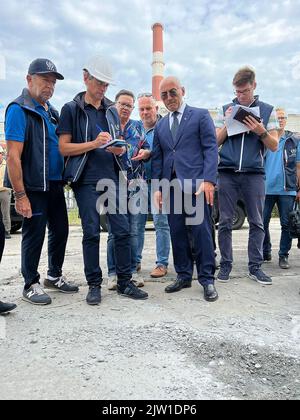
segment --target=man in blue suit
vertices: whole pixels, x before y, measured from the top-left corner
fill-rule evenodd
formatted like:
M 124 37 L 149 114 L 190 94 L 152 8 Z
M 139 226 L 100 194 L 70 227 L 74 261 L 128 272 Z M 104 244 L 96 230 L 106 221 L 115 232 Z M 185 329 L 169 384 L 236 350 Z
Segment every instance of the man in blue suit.
M 197 267 L 199 283 L 204 287 L 204 299 L 211 302 L 218 299 L 218 295 L 214 285 L 215 263 L 213 242 L 210 215 L 217 175 L 218 153 L 214 124 L 207 110 L 188 106 L 184 101 L 185 90 L 178 79 L 174 77 L 168 77 L 163 80 L 160 87 L 161 98 L 170 113 L 157 124 L 155 131 L 152 164 L 153 180 L 167 180 L 180 186 L 179 193 L 169 188 L 168 196 L 164 195 L 159 185 L 154 186 L 154 202 L 157 208 L 162 209 L 166 200 L 170 199 L 169 220 L 175 269 L 177 273 L 177 280 L 164 290 L 168 293 L 172 293 L 191 287 L 194 262 L 195 257 Z M 184 203 L 190 201 L 195 209 L 194 214 L 187 212 L 186 205 L 179 215 L 177 209 L 179 201 Z M 202 192 L 206 198 L 202 202 L 203 222 L 196 221 L 200 199 Z M 194 220 L 189 227 L 187 217 Z

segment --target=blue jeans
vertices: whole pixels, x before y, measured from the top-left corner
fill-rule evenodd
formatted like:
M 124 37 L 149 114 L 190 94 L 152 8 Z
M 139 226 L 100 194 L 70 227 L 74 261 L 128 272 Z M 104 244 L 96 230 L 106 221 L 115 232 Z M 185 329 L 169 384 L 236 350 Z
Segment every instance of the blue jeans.
M 99 250 L 100 244 L 100 216 L 97 210 L 96 205 L 97 201 L 101 194 L 100 192 L 96 191 L 96 185 L 86 184 L 74 186 L 73 188 L 78 206 L 82 224 L 83 234 L 83 248 L 84 268 L 87 281 L 89 285 L 101 285 L 102 281 L 102 271 L 100 267 L 100 254 Z M 128 216 L 123 214 L 109 214 L 107 215 L 115 241 L 116 273 L 118 277 L 118 282 L 121 286 L 131 280 L 131 264 L 130 266 L 131 257 L 130 236 Z
M 132 274 L 137 272 L 137 256 L 138 234 L 138 223 L 140 215 L 141 214 L 133 215 L 129 213 L 127 217 L 128 217 L 130 237 L 130 246 L 131 250 L 130 269 Z M 115 236 L 113 233 L 111 224 L 108 219 L 108 231 L 109 233 L 107 243 L 107 257 L 108 275 L 112 276 L 116 275 L 116 261 Z
M 260 174 L 225 172 L 220 171 L 219 176 L 219 207 L 220 217 L 218 233 L 219 245 L 221 256 L 221 266 L 227 265 L 232 266 L 233 261 L 232 242 L 232 226 L 235 209 L 238 199 L 242 198 L 245 204 L 250 227 L 248 247 L 249 267 L 250 271 L 260 268 L 263 262 L 263 244 L 264 238 L 263 213 L 265 197 L 265 176 Z
M 294 204 L 295 200 L 295 196 L 275 195 L 267 195 L 265 200 L 264 219 L 265 236 L 264 243 L 264 255 L 271 254 L 272 248 L 269 226 L 274 206 L 277 204 L 278 209 L 280 217 L 281 229 L 281 235 L 280 244 L 279 257 L 288 257 L 292 246 L 292 238 L 289 232 L 289 214 L 293 209 Z
M 157 266 L 163 266 L 168 267 L 169 263 L 170 245 L 170 230 L 168 220 L 168 216 L 165 214 L 153 214 L 153 220 L 156 233 L 156 255 L 157 259 L 156 262 Z M 138 241 L 137 262 L 141 264 L 142 258 L 142 254 L 144 246 L 145 230 L 148 215 L 141 214 L 139 219 L 138 230 Z
M 153 215 L 153 220 L 156 233 L 156 265 L 161 266 L 168 267 L 169 263 L 170 245 L 171 244 L 170 229 L 168 220 L 168 216 L 165 214 L 155 214 L 155 211 Z M 137 263 L 141 263 L 142 259 L 142 254 L 144 246 L 145 232 L 146 223 L 148 218 L 148 214 L 140 214 L 138 225 L 138 238 L 137 259 Z M 152 184 L 148 183 L 148 195 L 144 198 L 148 200 L 148 208 L 151 212 L 151 185 Z

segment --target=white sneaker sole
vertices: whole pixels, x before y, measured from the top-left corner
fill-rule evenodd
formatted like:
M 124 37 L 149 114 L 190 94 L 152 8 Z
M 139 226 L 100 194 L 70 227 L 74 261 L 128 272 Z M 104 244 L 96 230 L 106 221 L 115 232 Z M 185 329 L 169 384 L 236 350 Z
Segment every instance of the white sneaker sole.
M 267 286 L 271 286 L 273 284 L 271 280 L 271 282 L 267 282 L 261 281 L 256 278 L 257 277 L 249 273 L 248 276 L 251 279 L 255 281 L 260 284 Z
M 230 277 L 228 280 L 220 279 L 217 277 L 217 281 L 221 283 L 224 283 L 225 284 L 230 282 Z
M 52 303 L 52 299 L 50 302 L 40 303 L 34 302 L 31 300 L 23 296 L 22 296 L 21 300 L 22 298 L 22 300 L 34 305 L 39 306 L 44 306 L 48 305 Z

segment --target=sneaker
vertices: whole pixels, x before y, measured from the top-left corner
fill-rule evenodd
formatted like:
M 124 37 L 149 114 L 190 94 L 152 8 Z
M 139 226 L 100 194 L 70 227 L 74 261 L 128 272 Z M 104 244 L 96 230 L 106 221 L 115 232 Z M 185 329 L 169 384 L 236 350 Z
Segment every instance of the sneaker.
M 280 257 L 279 260 L 279 265 L 281 269 L 289 269 L 290 267 L 288 260 L 288 257 L 287 257 L 283 256 L 285 257 Z
M 141 263 L 137 263 L 136 269 L 138 273 L 141 272 L 142 268 L 142 267 Z
M 217 277 L 217 280 L 222 283 L 226 283 L 228 282 L 230 278 L 230 274 L 232 270 L 232 267 L 229 265 L 221 265 L 220 270 Z
M 37 305 L 46 305 L 51 304 L 52 301 L 49 295 L 46 294 L 39 283 L 36 283 L 31 285 L 29 289 L 25 290 L 24 288 L 22 299 L 32 304 Z
M 5 239 L 11 239 L 11 236 L 9 231 L 5 231 Z
M 148 298 L 148 293 L 145 292 L 141 290 L 131 281 L 124 287 L 126 288 L 120 288 L 119 284 L 117 287 L 118 294 L 122 296 L 137 300 L 144 300 Z
M 272 260 L 272 254 L 270 253 L 268 254 L 264 254 L 263 258 L 264 260 L 264 262 L 271 262 Z
M 44 287 L 48 289 L 50 289 L 57 290 L 63 293 L 68 294 L 77 293 L 79 290 L 78 286 L 74 285 L 71 284 L 66 282 L 66 277 L 62 276 L 55 279 L 50 279 L 48 278 L 44 280 Z
M 253 280 L 254 280 L 259 283 L 265 285 L 272 285 L 272 279 L 268 276 L 259 268 L 259 269 L 254 270 L 249 272 L 249 273 L 248 277 Z
M 101 300 L 101 287 L 98 285 L 90 285 L 89 287 L 89 291 L 87 295 L 86 300 L 87 304 L 92 305 L 92 306 L 100 304 Z
M 144 280 L 142 276 L 137 273 L 134 273 L 132 276 L 132 281 L 135 285 L 137 287 L 144 287 Z
M 115 275 L 113 276 L 109 276 L 108 281 L 108 290 L 116 290 L 117 288 L 117 276 Z
M 0 314 L 6 313 L 11 311 L 15 309 L 18 306 L 15 304 L 9 303 L 5 303 L 0 301 Z
M 167 275 L 168 273 L 167 267 L 163 266 L 159 265 L 161 266 L 156 266 L 153 270 L 150 275 L 153 278 L 161 278 Z

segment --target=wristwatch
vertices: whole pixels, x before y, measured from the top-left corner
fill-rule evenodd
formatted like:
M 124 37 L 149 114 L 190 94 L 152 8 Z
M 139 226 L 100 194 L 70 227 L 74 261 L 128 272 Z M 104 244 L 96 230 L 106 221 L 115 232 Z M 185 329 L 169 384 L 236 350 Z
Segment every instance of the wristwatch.
M 268 132 L 266 129 L 265 132 L 260 136 L 261 138 L 262 141 L 265 137 L 267 137 L 269 133 Z

